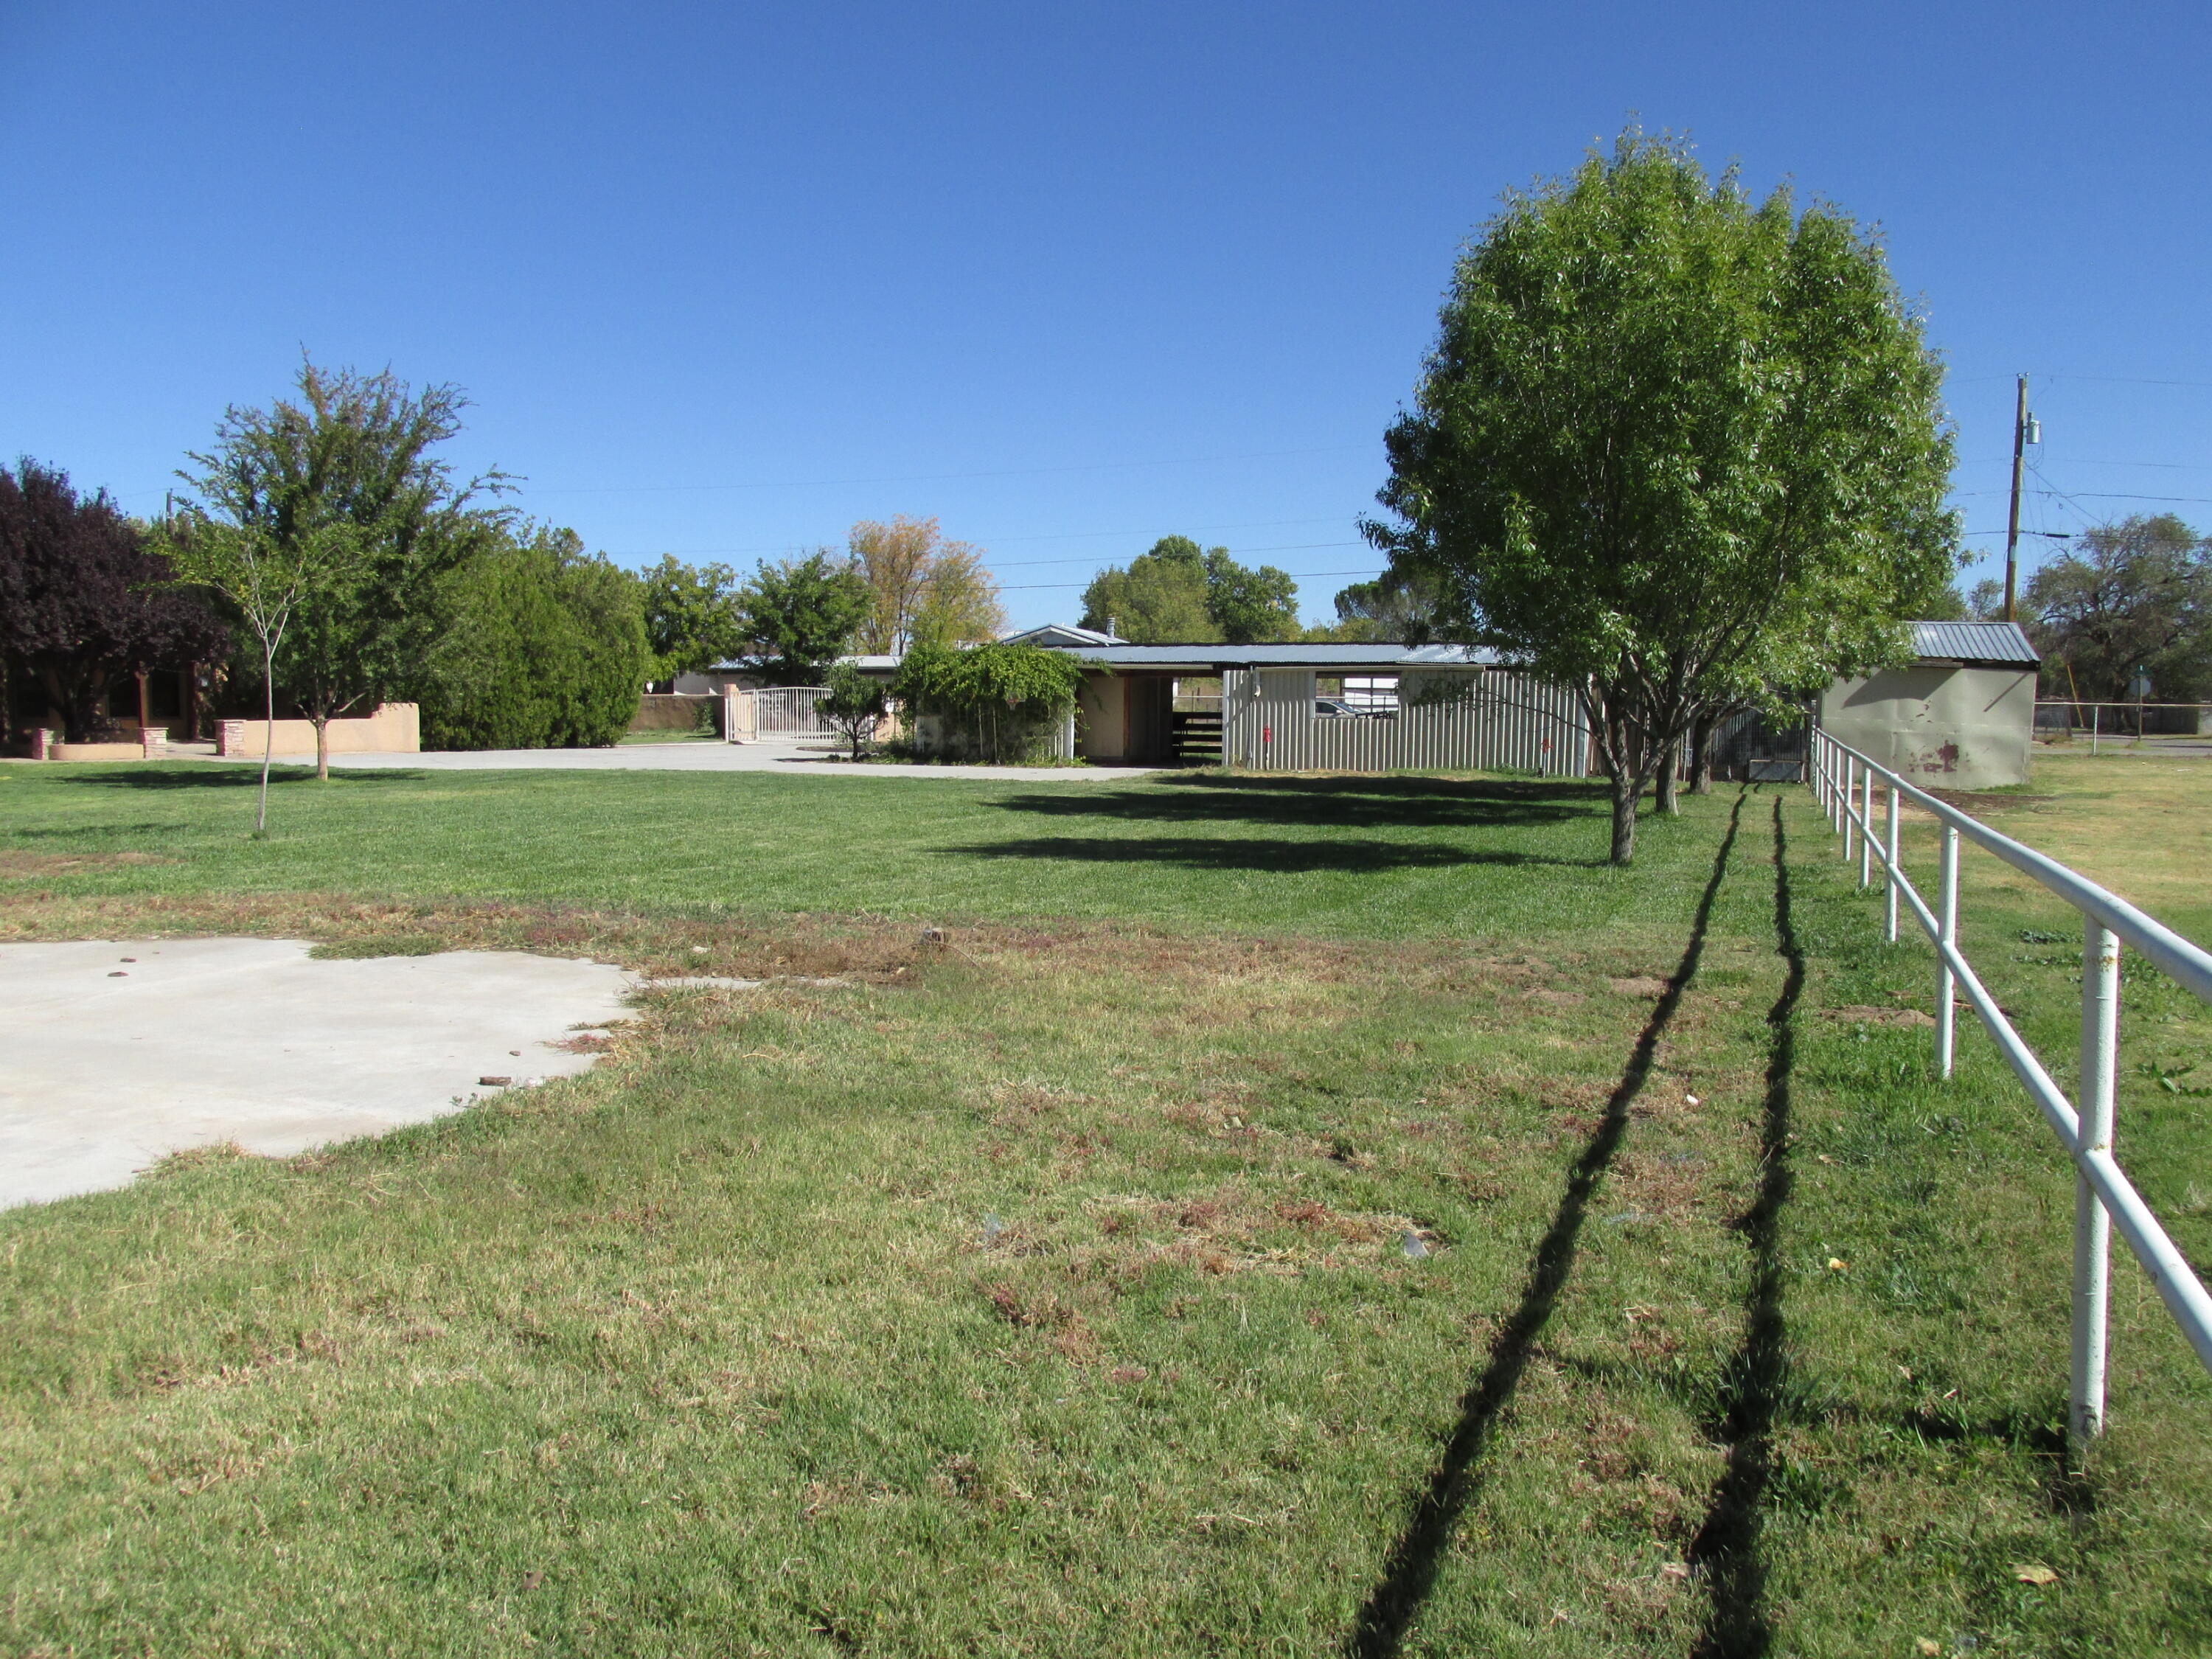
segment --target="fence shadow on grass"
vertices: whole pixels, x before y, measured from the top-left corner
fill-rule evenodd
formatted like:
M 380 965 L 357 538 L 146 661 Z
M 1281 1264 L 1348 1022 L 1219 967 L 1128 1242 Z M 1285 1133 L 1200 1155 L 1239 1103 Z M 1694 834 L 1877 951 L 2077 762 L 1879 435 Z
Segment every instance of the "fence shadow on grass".
M 1352 1659 L 1389 1659 L 1399 1653 L 1407 1631 L 1434 1583 L 1439 1560 L 1480 1482 L 1480 1463 L 1570 1274 L 1591 1194 L 1619 1149 L 1629 1121 L 1629 1109 L 1649 1077 L 1660 1042 L 1700 963 L 1711 912 L 1727 872 L 1746 797 L 1740 793 L 1700 900 L 1684 953 L 1638 1037 L 1600 1124 L 1576 1162 L 1551 1224 L 1538 1246 L 1521 1300 L 1492 1346 L 1487 1365 L 1461 1401 L 1460 1414 L 1437 1465 L 1414 1498 L 1407 1523 L 1386 1557 L 1382 1577 L 1367 1598 L 1346 1648 Z
M 1609 809 L 1601 787 L 1585 784 L 1370 776 L 1275 778 L 1201 775 L 1170 776 L 1145 786 L 1020 795 L 996 803 L 1005 810 L 1051 817 L 1097 817 L 1143 822 L 1249 821 L 1284 826 L 1449 828 L 1542 826 L 1600 816 Z
M 1169 864 L 1202 871 L 1299 873 L 1317 872 L 1376 872 L 1396 869 L 1432 869 L 1490 865 L 1595 868 L 1603 862 L 1559 860 L 1510 851 L 1475 850 L 1431 842 L 1240 836 L 1045 836 L 950 848 L 950 853 L 982 860 L 1053 860 L 1085 862 Z

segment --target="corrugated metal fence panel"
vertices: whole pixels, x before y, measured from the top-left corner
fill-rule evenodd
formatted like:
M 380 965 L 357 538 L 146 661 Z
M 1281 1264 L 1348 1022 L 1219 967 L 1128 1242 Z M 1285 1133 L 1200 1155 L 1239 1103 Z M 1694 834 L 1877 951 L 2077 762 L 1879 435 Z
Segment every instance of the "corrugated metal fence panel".
M 1589 732 L 1580 699 L 1572 691 L 1503 670 L 1462 675 L 1407 675 L 1401 679 L 1400 711 L 1395 719 L 1325 715 L 1316 712 L 1310 672 L 1229 670 L 1224 675 L 1224 759 L 1226 763 L 1267 770 L 1511 769 L 1555 776 L 1582 776 L 1587 770 Z

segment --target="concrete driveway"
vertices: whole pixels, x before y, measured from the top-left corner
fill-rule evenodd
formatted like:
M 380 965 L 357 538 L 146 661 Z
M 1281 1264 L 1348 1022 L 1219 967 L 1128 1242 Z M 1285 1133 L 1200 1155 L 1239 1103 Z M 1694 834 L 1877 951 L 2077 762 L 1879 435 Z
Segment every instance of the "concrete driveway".
M 1150 775 L 1162 768 L 941 766 L 841 763 L 821 747 L 788 744 L 691 741 L 619 745 L 610 749 L 568 749 L 333 755 L 331 763 L 334 769 L 492 769 L 623 770 L 772 773 L 786 775 L 900 780 L 975 780 L 1050 783 L 1110 782 Z M 253 759 L 201 757 L 209 764 L 259 764 Z M 276 756 L 282 764 L 313 763 L 311 754 Z
M 275 1157 L 433 1118 L 495 1089 L 484 1077 L 542 1078 L 585 1071 L 592 1056 L 554 1047 L 583 1027 L 622 1018 L 634 978 L 613 965 L 503 952 L 459 951 L 433 956 L 316 961 L 301 941 L 216 939 L 0 945 L 0 1006 L 9 1010 L 8 1038 L 0 1047 L 0 1207 L 125 1185 L 136 1172 L 173 1152 L 234 1139 L 249 1152 Z

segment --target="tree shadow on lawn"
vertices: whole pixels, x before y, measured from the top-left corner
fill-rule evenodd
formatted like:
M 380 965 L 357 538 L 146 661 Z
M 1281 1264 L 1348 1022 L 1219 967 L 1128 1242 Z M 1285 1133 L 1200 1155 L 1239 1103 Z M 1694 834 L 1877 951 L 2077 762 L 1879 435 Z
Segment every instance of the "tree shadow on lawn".
M 1599 816 L 1609 809 L 1601 787 L 1582 783 L 1371 776 L 1291 777 L 1199 775 L 1170 777 L 1148 786 L 1018 796 L 996 803 L 1004 810 L 1055 817 L 1098 817 L 1158 823 L 1239 819 L 1291 826 L 1513 827 L 1545 825 Z
M 949 853 L 980 859 L 1028 859 L 1107 863 L 1167 863 L 1204 871 L 1266 871 L 1289 873 L 1322 872 L 1372 872 L 1404 868 L 1441 868 L 1481 865 L 1540 866 L 1581 869 L 1603 868 L 1606 861 L 1555 859 L 1509 851 L 1474 850 L 1432 842 L 1365 840 L 1272 838 L 1237 836 L 1169 837 L 1136 835 L 1117 837 L 1038 837 L 945 848 Z
M 124 769 L 85 774 L 63 781 L 102 787 L 154 792 L 229 791 L 258 788 L 260 779 L 258 762 L 224 766 L 193 764 L 192 769 Z M 362 784 L 427 781 L 431 774 L 419 769 L 333 769 L 328 783 L 356 787 Z M 277 766 L 270 771 L 270 784 L 271 790 L 317 781 L 312 763 Z

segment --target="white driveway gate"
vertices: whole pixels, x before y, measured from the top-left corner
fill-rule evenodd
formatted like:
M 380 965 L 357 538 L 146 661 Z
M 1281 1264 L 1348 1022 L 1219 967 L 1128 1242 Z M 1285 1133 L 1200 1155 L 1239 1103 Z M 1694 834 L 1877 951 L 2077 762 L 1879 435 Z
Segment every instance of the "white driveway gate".
M 833 738 L 837 735 L 823 720 L 818 708 L 828 690 L 823 687 L 775 687 L 754 690 L 755 735 L 761 741 L 785 741 Z

